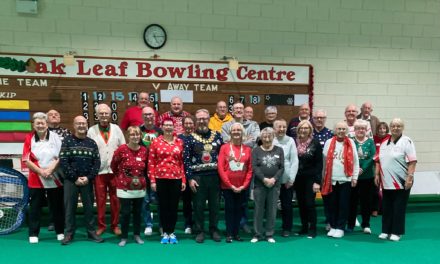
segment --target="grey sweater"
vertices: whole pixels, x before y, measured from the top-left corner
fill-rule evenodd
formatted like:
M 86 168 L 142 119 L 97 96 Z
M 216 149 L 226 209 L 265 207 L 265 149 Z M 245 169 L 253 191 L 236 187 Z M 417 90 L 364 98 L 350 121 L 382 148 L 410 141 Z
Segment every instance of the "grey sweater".
M 275 145 L 272 150 L 268 151 L 264 151 L 261 147 L 257 147 L 252 150 L 252 159 L 253 175 L 254 179 L 255 187 L 260 187 L 265 186 L 263 182 L 264 178 L 276 178 L 276 184 L 278 187 L 281 183 L 282 176 L 284 172 L 284 154 L 283 149 Z

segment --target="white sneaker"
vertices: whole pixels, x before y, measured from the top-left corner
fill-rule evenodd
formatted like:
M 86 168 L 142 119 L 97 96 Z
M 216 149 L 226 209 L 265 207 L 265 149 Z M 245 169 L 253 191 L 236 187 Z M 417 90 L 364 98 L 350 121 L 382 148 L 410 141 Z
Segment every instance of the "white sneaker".
M 65 237 L 64 234 L 57 234 L 57 239 L 58 241 L 62 241 L 64 238 Z
M 390 238 L 388 238 L 392 241 L 396 241 L 395 242 L 399 241 L 401 237 L 398 235 L 391 234 Z
M 371 234 L 372 233 L 370 228 L 369 227 L 365 227 L 363 230 L 363 233 L 367 234 Z
M 152 234 L 152 227 L 146 227 L 144 231 L 144 234 L 147 236 L 151 236 Z
M 336 229 L 330 228 L 329 233 L 328 231 L 327 236 L 332 237 L 333 237 L 336 231 Z
M 269 237 L 268 239 L 267 237 L 267 241 L 270 243 L 276 243 L 275 239 L 273 237 Z
M 355 226 L 358 227 L 360 227 L 360 224 L 357 218 L 356 219 Z
M 39 238 L 35 236 L 31 237 L 29 237 L 29 243 L 34 244 L 35 243 L 39 243 Z
M 344 231 L 340 229 L 336 229 L 336 230 L 333 236 L 335 238 L 342 238 L 344 235 Z
M 192 229 L 190 227 L 186 227 L 184 231 L 185 234 L 192 234 Z
M 253 237 L 250 241 L 252 243 L 256 243 L 260 240 L 256 237 Z
M 387 239 L 389 235 L 385 233 L 381 233 L 378 237 L 378 238 L 383 240 Z

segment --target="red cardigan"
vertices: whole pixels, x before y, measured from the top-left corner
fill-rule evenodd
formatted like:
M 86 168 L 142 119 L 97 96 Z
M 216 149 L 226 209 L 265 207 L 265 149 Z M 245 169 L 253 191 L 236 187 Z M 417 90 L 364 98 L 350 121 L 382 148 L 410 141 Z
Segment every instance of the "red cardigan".
M 250 182 L 252 178 L 251 148 L 243 144 L 242 147 L 243 153 L 240 162 L 244 163 L 243 170 L 239 171 L 231 171 L 229 164 L 230 158 L 231 160 L 230 149 L 231 143 L 228 143 L 221 146 L 218 161 L 218 171 L 221 181 L 221 189 L 231 189 L 232 185 L 238 188 L 239 187 L 244 186 L 245 189 L 249 187 Z M 234 154 L 237 159 L 240 155 L 240 147 L 238 146 L 232 145 L 232 147 Z

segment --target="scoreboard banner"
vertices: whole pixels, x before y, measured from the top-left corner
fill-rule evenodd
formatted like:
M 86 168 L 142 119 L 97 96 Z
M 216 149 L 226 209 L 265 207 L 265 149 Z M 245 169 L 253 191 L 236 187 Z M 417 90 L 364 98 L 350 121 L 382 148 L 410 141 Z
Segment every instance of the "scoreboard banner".
M 76 56 L 71 66 L 64 65 L 63 56 L 55 55 L 15 54 L 0 53 L 0 154 L 20 154 L 22 149 L 21 143 L 24 137 L 32 128 L 30 123 L 33 112 L 46 112 L 52 108 L 61 113 L 61 126 L 71 128 L 74 116 L 81 115 L 87 118 L 89 125 L 93 125 L 98 121 L 94 107 L 101 102 L 110 105 L 112 122 L 119 124 L 127 108 L 135 105 L 140 92 L 149 92 L 151 106 L 161 113 L 170 110 L 169 100 L 174 96 L 182 97 L 184 104 L 184 110 L 194 114 L 197 109 L 205 108 L 214 114 L 216 103 L 222 99 L 231 107 L 234 102 L 240 102 L 253 108 L 255 121 L 260 122 L 264 120 L 264 110 L 267 105 L 275 105 L 278 109 L 278 117 L 288 120 L 297 115 L 299 105 L 307 101 L 312 108 L 313 84 L 313 69 L 312 65 L 290 64 L 239 63 L 238 69 L 230 69 L 227 61 L 196 61 L 114 58 Z M 35 73 L 24 71 L 23 64 L 31 57 L 36 61 Z M 3 61 L 12 62 L 22 67 L 12 67 Z

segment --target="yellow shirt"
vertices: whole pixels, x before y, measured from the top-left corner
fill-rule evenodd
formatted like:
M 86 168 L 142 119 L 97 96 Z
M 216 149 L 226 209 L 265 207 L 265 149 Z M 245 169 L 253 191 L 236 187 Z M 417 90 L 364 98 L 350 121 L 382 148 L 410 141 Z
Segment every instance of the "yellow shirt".
M 210 118 L 209 125 L 208 124 L 209 129 L 216 131 L 221 133 L 222 125 L 227 122 L 233 119 L 232 115 L 229 113 L 227 113 L 223 120 L 219 118 L 218 114 L 217 113 L 213 113 L 215 114 Z

